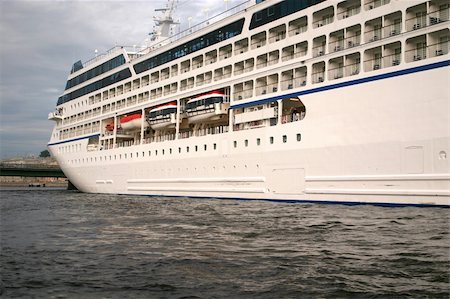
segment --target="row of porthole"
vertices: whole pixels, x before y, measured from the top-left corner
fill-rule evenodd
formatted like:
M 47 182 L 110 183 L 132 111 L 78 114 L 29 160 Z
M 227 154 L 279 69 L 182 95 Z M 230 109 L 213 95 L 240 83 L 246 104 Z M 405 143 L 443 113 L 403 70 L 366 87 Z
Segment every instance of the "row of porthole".
M 98 157 L 100 161 L 106 161 L 121 160 L 122 158 L 122 154 L 114 154 L 116 155 L 102 156 Z M 80 163 L 97 162 L 97 157 L 91 157 L 90 159 L 86 158 L 69 160 L 70 164 Z M 124 153 L 124 159 L 128 159 L 128 157 L 133 160 L 133 153 Z M 288 140 L 288 135 L 282 135 L 282 142 L 287 144 Z M 297 143 L 301 141 L 301 135 L 299 132 L 296 136 Z M 269 144 L 274 144 L 275 140 L 272 135 L 269 139 Z M 261 138 L 256 138 L 256 145 L 259 146 L 261 145 Z M 247 147 L 249 146 L 249 140 L 245 138 L 244 142 L 244 146 Z M 198 145 L 194 145 L 194 151 L 197 152 L 201 149 Z M 233 141 L 234 148 L 237 148 L 238 144 L 238 141 Z M 213 142 L 213 150 L 217 150 L 217 144 Z M 186 153 L 190 153 L 190 147 L 186 145 Z M 208 147 L 205 143 L 202 150 L 207 151 Z M 178 153 L 182 154 L 182 148 L 178 146 Z M 159 151 L 154 149 L 154 155 L 158 156 Z M 161 150 L 162 155 L 166 155 L 166 149 Z M 135 157 L 138 158 L 140 157 L 139 152 L 135 152 Z M 169 147 L 169 154 L 173 154 L 173 149 Z M 141 157 L 145 157 L 145 151 L 142 151 Z M 152 156 L 152 151 L 148 151 L 148 156 Z

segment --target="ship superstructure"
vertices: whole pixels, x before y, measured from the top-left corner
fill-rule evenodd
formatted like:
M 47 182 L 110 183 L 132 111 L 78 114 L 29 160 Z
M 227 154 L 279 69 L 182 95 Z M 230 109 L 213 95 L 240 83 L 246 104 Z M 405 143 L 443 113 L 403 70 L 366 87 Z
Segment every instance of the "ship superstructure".
M 170 0 L 163 17 L 156 20 L 166 28 L 157 32 L 151 44 L 141 51 L 116 47 L 86 63 L 76 62 L 68 78 L 66 89 L 49 117 L 56 122 L 49 145 L 50 150 L 71 182 L 83 192 L 147 195 L 283 200 L 294 201 L 429 205 L 450 206 L 450 168 L 448 155 L 450 150 L 449 47 L 449 1 L 353 0 L 332 1 L 316 0 L 268 0 L 246 2 L 185 31 L 169 36 L 174 2 Z

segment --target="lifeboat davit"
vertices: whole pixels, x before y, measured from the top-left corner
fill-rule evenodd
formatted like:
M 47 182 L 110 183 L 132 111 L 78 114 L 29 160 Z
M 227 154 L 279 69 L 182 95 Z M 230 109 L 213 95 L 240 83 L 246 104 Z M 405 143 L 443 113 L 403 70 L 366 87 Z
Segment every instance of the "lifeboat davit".
M 149 111 L 148 118 L 148 122 L 150 123 L 150 127 L 155 130 L 167 129 L 171 128 L 175 128 L 177 107 L 176 103 L 172 102 L 172 103 L 165 104 L 154 108 Z
M 199 96 L 192 99 L 187 102 L 185 110 L 188 117 L 189 122 L 194 124 L 199 123 L 203 123 L 214 122 L 219 121 L 227 117 L 229 105 L 230 104 L 225 102 L 226 97 L 223 91 L 214 91 Z
M 141 128 L 141 121 L 142 115 L 140 114 L 130 114 L 132 115 L 128 115 L 121 118 L 120 121 L 121 128 L 124 130 L 136 130 Z M 146 126 L 145 122 L 144 124 L 144 128 Z

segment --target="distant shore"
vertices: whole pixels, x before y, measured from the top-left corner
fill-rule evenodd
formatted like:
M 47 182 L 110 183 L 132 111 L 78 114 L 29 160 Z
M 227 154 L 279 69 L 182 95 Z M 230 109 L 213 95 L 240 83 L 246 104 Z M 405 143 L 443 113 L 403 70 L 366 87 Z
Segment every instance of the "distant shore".
M 67 188 L 68 186 L 68 182 L 66 179 L 65 181 L 47 182 L 38 180 L 30 181 L 32 180 L 29 180 L 25 181 L 0 181 L 0 187 L 25 187 L 46 188 Z

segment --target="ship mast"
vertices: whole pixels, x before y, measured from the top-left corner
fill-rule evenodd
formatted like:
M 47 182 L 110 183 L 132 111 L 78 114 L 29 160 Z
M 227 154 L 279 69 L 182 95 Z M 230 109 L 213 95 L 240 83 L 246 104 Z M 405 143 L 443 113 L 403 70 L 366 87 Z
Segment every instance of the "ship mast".
M 155 11 L 159 11 L 164 14 L 161 16 L 155 16 L 153 17 L 155 24 L 153 32 L 150 33 L 151 39 L 151 44 L 154 45 L 170 37 L 171 33 L 171 26 L 179 23 L 174 21 L 172 16 L 177 4 L 177 0 L 169 0 L 165 8 L 154 9 Z

